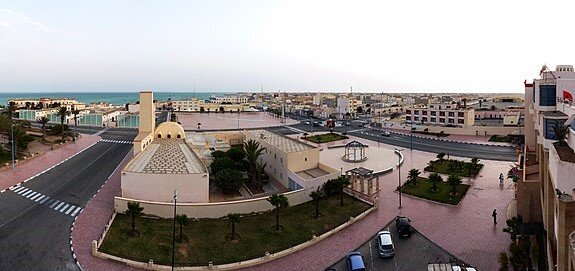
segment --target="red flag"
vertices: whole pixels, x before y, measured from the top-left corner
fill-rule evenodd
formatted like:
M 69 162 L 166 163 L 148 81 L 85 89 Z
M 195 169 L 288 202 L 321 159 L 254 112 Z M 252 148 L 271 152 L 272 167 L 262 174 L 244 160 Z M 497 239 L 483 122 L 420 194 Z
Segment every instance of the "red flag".
M 569 101 L 573 102 L 573 97 L 570 91 L 566 90 L 563 90 L 563 100 L 565 101 L 569 100 Z

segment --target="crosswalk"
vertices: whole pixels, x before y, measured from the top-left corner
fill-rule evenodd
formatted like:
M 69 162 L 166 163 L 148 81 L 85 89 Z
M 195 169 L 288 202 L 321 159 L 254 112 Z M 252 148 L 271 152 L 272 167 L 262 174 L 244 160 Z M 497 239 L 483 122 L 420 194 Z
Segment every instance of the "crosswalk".
M 104 139 L 100 141 L 103 142 L 114 143 L 123 144 L 133 144 L 133 142 L 132 141 L 128 141 L 114 140 Z
M 37 203 L 48 207 L 58 212 L 74 217 L 79 214 L 82 209 L 81 207 L 58 200 L 23 186 L 17 185 L 18 186 L 11 187 L 10 190 L 19 195 Z

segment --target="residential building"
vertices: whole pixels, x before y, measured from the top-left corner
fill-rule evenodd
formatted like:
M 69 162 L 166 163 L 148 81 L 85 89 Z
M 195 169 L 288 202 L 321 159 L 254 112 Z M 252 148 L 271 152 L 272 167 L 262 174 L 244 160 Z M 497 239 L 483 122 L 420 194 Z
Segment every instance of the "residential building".
M 540 78 L 529 82 L 525 81 L 525 150 L 519 164 L 519 171 L 520 179 L 517 184 L 517 212 L 528 222 L 542 222 L 546 232 L 546 249 L 548 261 L 548 270 L 567 271 L 575 269 L 575 255 L 573 249 L 573 245 L 575 241 L 575 201 L 573 197 L 575 193 L 575 154 L 573 150 L 575 146 L 575 132 L 573 122 L 575 115 L 575 106 L 572 101 L 575 93 L 575 73 L 572 65 L 559 65 L 554 72 L 545 67 L 541 70 Z M 556 127 L 569 126 L 567 138 L 564 146 L 557 142 Z
M 215 103 L 222 104 L 222 103 L 227 104 L 244 104 L 248 102 L 248 97 L 242 96 L 222 96 L 218 97 L 211 97 L 210 100 L 211 103 Z
M 414 123 L 420 123 L 424 125 L 450 125 L 462 127 L 473 126 L 474 124 L 474 109 L 471 107 L 464 108 L 456 104 L 446 103 L 437 103 L 435 104 L 431 104 L 424 106 L 413 106 L 407 109 L 406 110 L 406 121 Z

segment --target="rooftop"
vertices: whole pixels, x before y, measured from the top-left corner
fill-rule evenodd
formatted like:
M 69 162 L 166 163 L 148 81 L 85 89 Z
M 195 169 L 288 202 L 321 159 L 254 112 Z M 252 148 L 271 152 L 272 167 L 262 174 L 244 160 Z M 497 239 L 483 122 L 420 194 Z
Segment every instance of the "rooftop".
M 281 150 L 287 153 L 304 151 L 314 149 L 314 147 L 304 143 L 288 137 L 265 130 L 249 130 L 244 132 L 252 135 L 252 136 L 260 139 L 271 145 L 276 147 Z
M 539 113 L 546 117 L 553 117 L 566 118 L 569 116 L 564 113 L 560 111 L 543 111 Z
M 203 164 L 191 149 L 186 144 L 183 139 L 155 139 L 145 150 L 140 153 L 126 166 L 125 171 L 155 174 L 183 174 L 206 173 L 206 170 Z
M 305 180 L 309 180 L 313 179 L 330 174 L 330 173 L 318 167 L 316 168 L 310 169 L 302 171 L 297 172 L 296 174 Z

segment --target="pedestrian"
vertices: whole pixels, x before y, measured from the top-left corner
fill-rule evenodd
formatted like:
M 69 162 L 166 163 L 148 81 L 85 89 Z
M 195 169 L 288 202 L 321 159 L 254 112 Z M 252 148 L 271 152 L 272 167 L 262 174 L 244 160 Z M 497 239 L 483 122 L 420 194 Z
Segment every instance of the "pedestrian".
M 495 224 L 497 224 L 496 217 L 497 219 L 497 214 L 496 209 L 494 209 L 492 215 L 494 223 Z
M 500 173 L 499 177 L 500 183 L 500 185 L 503 185 L 504 180 L 504 176 L 503 173 Z

